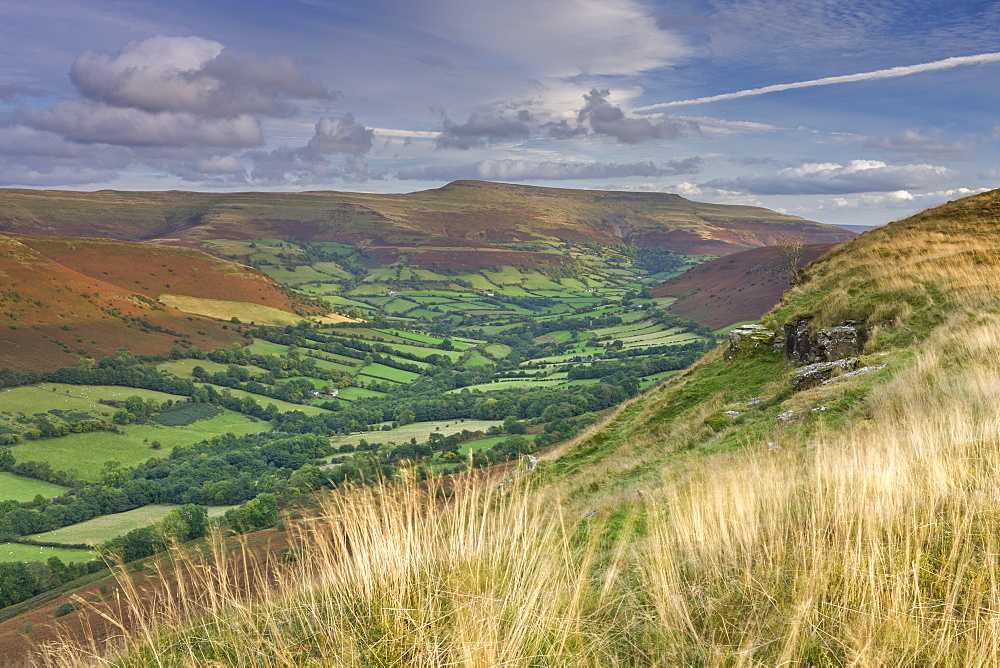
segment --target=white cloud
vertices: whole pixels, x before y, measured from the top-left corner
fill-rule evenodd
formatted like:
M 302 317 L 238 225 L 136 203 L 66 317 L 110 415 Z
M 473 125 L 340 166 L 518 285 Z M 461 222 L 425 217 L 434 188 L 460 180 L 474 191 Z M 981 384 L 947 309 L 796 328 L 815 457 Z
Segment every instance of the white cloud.
M 887 192 L 914 189 L 924 189 L 942 185 L 958 176 L 957 172 L 943 166 L 920 164 L 893 166 L 877 160 L 853 160 L 845 165 L 834 163 L 804 163 L 798 166 L 779 170 L 770 174 L 755 174 L 729 179 L 717 179 L 701 185 L 728 190 L 733 190 L 765 195 L 816 194 L 832 194 L 874 192 Z
M 212 116 L 240 116 L 246 114 L 286 115 L 295 109 L 287 102 L 291 98 L 329 98 L 330 94 L 325 88 L 310 80 L 288 56 L 240 57 L 230 52 L 221 43 L 198 37 L 178 37 L 156 36 L 139 42 L 130 42 L 115 57 L 88 51 L 78 57 L 70 71 L 71 80 L 84 97 L 114 106 L 138 109 L 149 112 L 186 112 Z
M 896 191 L 887 193 L 869 193 L 848 197 L 838 197 L 822 201 L 814 208 L 818 210 L 863 209 L 891 209 L 904 206 L 910 209 L 916 207 L 921 208 L 935 205 L 950 199 L 964 197 L 987 191 L 987 188 L 970 188 L 963 187 L 958 188 L 919 193 L 915 193 L 905 190 Z
M 13 118 L 14 122 L 33 128 L 59 134 L 72 141 L 83 143 L 101 143 L 131 146 L 182 146 L 203 145 L 221 147 L 248 147 L 260 145 L 264 141 L 261 126 L 254 117 L 246 114 L 229 118 L 206 118 L 191 113 L 175 112 L 152 113 L 139 109 L 115 107 L 88 101 L 61 102 L 47 109 L 34 109 L 22 106 L 15 111 Z

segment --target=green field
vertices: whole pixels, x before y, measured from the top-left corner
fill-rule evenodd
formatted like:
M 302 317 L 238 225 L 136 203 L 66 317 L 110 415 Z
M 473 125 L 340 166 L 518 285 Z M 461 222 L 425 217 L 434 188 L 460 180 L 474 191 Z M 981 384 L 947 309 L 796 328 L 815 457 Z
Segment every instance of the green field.
M 411 423 L 388 431 L 375 431 L 331 438 L 331 443 L 336 446 L 347 444 L 356 444 L 363 439 L 369 442 L 382 443 L 394 442 L 398 444 L 410 441 L 411 438 L 416 438 L 418 442 L 425 442 L 431 433 L 439 433 L 443 435 L 448 435 L 466 430 L 473 431 L 485 431 L 492 426 L 501 425 L 503 421 L 496 421 L 465 419 L 447 420 Z
M 269 404 L 274 404 L 280 412 L 286 412 L 298 410 L 302 411 L 308 415 L 316 415 L 326 413 L 323 409 L 305 404 L 299 404 L 288 402 L 263 395 L 259 395 L 242 390 L 213 385 L 213 386 L 218 393 L 229 392 L 232 396 L 241 398 L 245 397 L 249 397 L 255 400 L 260 406 L 265 407 Z
M 45 547 L 15 543 L 0 543 L 0 562 L 14 562 L 18 561 L 29 562 L 44 562 L 54 556 L 58 557 L 65 563 L 88 561 L 98 558 L 97 552 L 92 550 L 69 548 Z
M 71 385 L 59 383 L 42 383 L 34 385 L 24 386 L 0 390 L 0 413 L 21 413 L 31 415 L 54 408 L 92 413 L 97 416 L 110 415 L 115 409 L 99 403 L 99 400 L 123 400 L 131 396 L 139 396 L 145 399 L 154 399 L 161 402 L 168 400 L 183 401 L 186 397 L 149 390 L 115 386 Z
M 32 501 L 38 493 L 47 498 L 51 498 L 66 492 L 68 488 L 6 472 L 0 472 L 0 500 L 16 500 L 20 502 Z
M 340 399 L 348 401 L 353 401 L 364 398 L 385 396 L 385 393 L 379 391 L 356 387 L 348 387 L 340 390 L 337 396 Z
M 424 358 L 432 354 L 436 354 L 448 357 L 453 361 L 458 359 L 462 356 L 462 352 L 456 350 L 446 351 L 438 349 L 406 344 L 400 344 L 392 343 L 387 345 L 398 351 L 415 355 Z
M 501 380 L 497 382 L 483 383 L 455 389 L 447 391 L 446 394 L 457 393 L 461 392 L 465 390 L 486 392 L 507 390 L 517 388 L 548 387 L 568 383 L 563 379 L 543 379 L 525 378 L 519 379 Z
M 402 383 L 410 383 L 420 376 L 418 374 L 408 371 L 398 369 L 377 363 L 370 363 L 361 370 L 363 374 Z
M 180 359 L 158 364 L 157 368 L 161 369 L 180 377 L 192 377 L 192 370 L 197 366 L 202 367 L 207 373 L 212 374 L 227 371 L 229 365 L 215 362 L 205 359 Z M 262 374 L 262 371 L 252 367 L 251 374 L 257 375 Z
M 107 432 L 92 432 L 24 442 L 10 448 L 18 461 L 41 461 L 50 463 L 55 469 L 69 470 L 74 468 L 85 480 L 98 480 L 103 463 L 108 460 L 116 460 L 127 466 L 134 466 L 142 463 L 153 457 L 165 457 L 175 445 L 197 443 L 213 435 L 231 432 L 239 435 L 255 432 L 267 428 L 267 422 L 251 421 L 247 416 L 228 410 L 208 420 L 201 420 L 185 426 L 169 427 L 153 423 L 143 425 L 135 424 L 122 427 L 123 435 Z M 154 440 L 160 442 L 163 447 L 159 450 L 152 449 L 151 445 Z
M 469 355 L 469 357 L 464 361 L 463 366 L 469 367 L 482 366 L 487 366 L 495 363 L 477 350 L 473 350 Z
M 264 340 L 256 339 L 249 347 L 252 352 L 261 355 L 271 354 L 280 355 L 286 355 L 289 350 L 289 346 L 270 342 Z
M 152 504 L 125 512 L 97 517 L 87 521 L 26 537 L 35 540 L 71 544 L 99 544 L 132 530 L 150 525 L 160 520 L 176 506 L 165 504 Z M 218 517 L 234 506 L 208 507 L 209 517 Z

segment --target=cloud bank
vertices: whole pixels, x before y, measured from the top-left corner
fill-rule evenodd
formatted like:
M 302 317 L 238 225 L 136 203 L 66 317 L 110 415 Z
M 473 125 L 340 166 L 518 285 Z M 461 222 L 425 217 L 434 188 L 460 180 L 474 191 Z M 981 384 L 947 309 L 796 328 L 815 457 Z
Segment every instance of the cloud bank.
M 729 179 L 718 179 L 706 182 L 701 186 L 728 191 L 739 191 L 762 195 L 843 194 L 849 193 L 886 192 L 937 187 L 955 178 L 959 173 L 946 167 L 927 164 L 917 164 L 894 166 L 875 160 L 853 160 L 845 165 L 834 163 L 804 163 L 798 166 L 779 170 L 771 174 L 755 174 Z

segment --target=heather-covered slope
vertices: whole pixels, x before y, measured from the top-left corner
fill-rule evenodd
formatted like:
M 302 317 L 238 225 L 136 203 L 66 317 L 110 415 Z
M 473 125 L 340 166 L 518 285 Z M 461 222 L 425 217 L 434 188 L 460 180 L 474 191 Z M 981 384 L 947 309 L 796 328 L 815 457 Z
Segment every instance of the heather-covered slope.
M 420 267 L 443 265 L 457 268 L 519 264 L 534 267 L 549 267 L 567 261 L 547 248 L 532 248 L 531 243 L 562 239 L 572 242 L 668 249 L 687 254 L 720 254 L 770 244 L 781 234 L 796 233 L 811 242 L 840 241 L 854 236 L 845 230 L 757 207 L 702 204 L 674 195 L 570 190 L 460 180 L 438 189 L 399 195 L 327 192 L 218 194 L 186 192 L 77 192 L 0 189 L 0 231 L 39 235 L 102 237 L 129 240 L 150 240 L 173 245 L 201 246 L 213 239 L 240 240 L 266 238 L 343 243 L 365 247 L 381 263 L 388 264 L 398 259 L 403 249 L 417 249 L 407 254 L 407 263 Z
M 137 353 L 167 353 L 173 346 L 213 348 L 242 339 L 235 327 L 178 310 L 158 301 L 162 294 L 199 296 L 214 295 L 216 299 L 274 307 L 294 319 L 294 302 L 281 287 L 252 269 L 216 259 L 197 251 L 163 248 L 104 240 L 45 238 L 0 234 L 0 368 L 29 371 L 79 365 L 81 358 L 100 358 L 123 347 Z
M 650 290 L 654 297 L 677 297 L 670 307 L 671 312 L 716 329 L 738 322 L 756 319 L 776 305 L 790 284 L 787 274 L 781 270 L 782 256 L 778 246 L 768 246 L 739 252 L 694 267 Z M 800 260 L 799 267 L 812 262 L 835 247 L 837 243 L 805 244 Z

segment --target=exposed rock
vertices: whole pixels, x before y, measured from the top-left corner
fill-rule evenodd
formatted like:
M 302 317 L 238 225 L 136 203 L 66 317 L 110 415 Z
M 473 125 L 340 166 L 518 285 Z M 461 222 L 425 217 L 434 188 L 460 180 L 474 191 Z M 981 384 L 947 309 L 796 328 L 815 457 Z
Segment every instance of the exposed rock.
M 864 342 L 863 331 L 856 322 L 850 321 L 845 325 L 813 331 L 810 328 L 808 319 L 802 319 L 793 324 L 785 324 L 784 329 L 786 354 L 801 363 L 830 362 L 860 355 Z
M 830 362 L 818 362 L 799 368 L 792 374 L 790 381 L 792 388 L 797 391 L 808 389 L 819 385 L 830 379 L 839 372 L 849 372 L 858 369 L 862 363 L 856 358 L 848 358 Z
M 767 401 L 768 399 L 767 397 L 759 396 L 753 398 L 746 402 L 746 406 L 753 406 L 761 404 Z
M 723 414 L 727 415 L 733 418 L 736 418 L 743 414 L 737 411 L 729 410 L 727 411 L 723 411 Z
M 750 324 L 733 329 L 730 333 L 730 339 L 727 359 L 731 359 L 753 355 L 759 352 L 768 350 L 773 346 L 775 339 L 775 333 L 762 325 L 756 324 Z
M 789 410 L 782 413 L 776 416 L 777 422 L 782 425 L 787 424 L 795 420 L 799 417 L 797 413 L 793 410 Z
M 866 366 L 840 375 L 823 382 L 825 384 L 845 378 L 865 374 L 883 369 L 887 365 L 882 365 L 878 366 Z
M 810 320 L 806 319 L 802 319 L 793 324 L 785 324 L 784 327 L 786 355 L 803 363 L 811 361 L 812 348 L 809 327 Z

